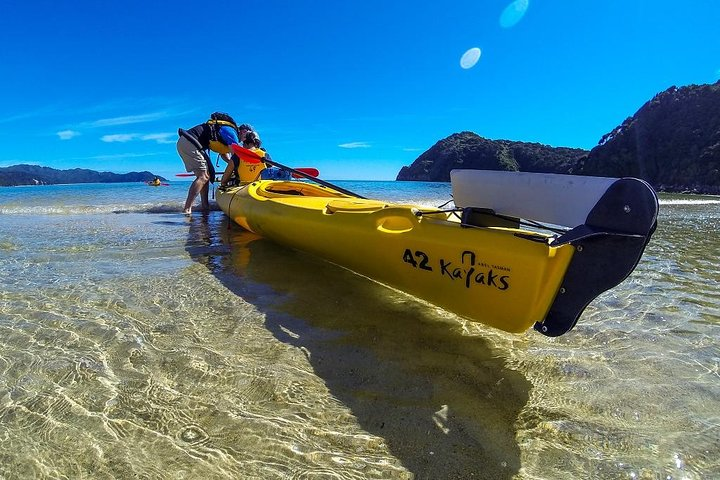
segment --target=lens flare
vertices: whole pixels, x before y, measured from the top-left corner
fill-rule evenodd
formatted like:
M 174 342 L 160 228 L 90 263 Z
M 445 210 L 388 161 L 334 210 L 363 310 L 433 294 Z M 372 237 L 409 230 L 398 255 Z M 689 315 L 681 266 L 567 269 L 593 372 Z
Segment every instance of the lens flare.
M 460 60 L 460 66 L 464 69 L 469 69 L 473 67 L 478 61 L 481 55 L 481 49 L 476 47 L 468 50 L 463 54 Z
M 529 0 L 515 0 L 504 9 L 500 17 L 500 25 L 504 28 L 510 28 L 517 24 L 524 16 L 529 6 Z

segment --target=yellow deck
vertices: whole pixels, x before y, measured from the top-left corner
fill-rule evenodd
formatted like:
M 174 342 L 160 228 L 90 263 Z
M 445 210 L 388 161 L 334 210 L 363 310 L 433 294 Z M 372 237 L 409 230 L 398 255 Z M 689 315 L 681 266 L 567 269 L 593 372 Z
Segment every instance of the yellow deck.
M 465 228 L 452 216 L 447 213 L 415 215 L 413 205 L 398 205 L 348 196 L 323 186 L 303 182 L 263 180 L 217 193 L 217 201 L 222 210 L 235 222 L 252 232 L 283 245 L 311 253 L 473 320 L 510 332 L 522 332 L 544 319 L 558 291 L 574 251 L 571 245 L 551 247 L 541 239 L 542 235 L 512 228 Z M 519 237 L 516 233 L 532 235 L 536 240 Z

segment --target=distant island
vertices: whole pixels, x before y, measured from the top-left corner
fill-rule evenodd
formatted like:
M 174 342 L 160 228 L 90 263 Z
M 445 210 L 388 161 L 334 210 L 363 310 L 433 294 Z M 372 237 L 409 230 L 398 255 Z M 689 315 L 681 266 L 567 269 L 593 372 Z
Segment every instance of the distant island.
M 618 177 L 631 176 L 644 179 L 659 191 L 710 194 L 720 194 L 720 81 L 710 85 L 692 85 L 680 88 L 674 86 L 658 94 L 644 105 L 631 117 L 600 139 L 599 144 L 590 151 L 515 141 L 486 139 L 472 132 L 456 133 L 440 141 L 421 155 L 409 166 L 402 167 L 396 180 L 450 182 L 450 169 L 465 168 Z
M 21 164 L 7 167 L 0 167 L 0 186 L 41 185 L 87 183 L 110 183 L 133 182 L 148 182 L 157 177 L 163 181 L 167 179 L 147 171 L 119 174 L 108 172 L 101 172 L 85 169 L 78 169 L 61 170 L 34 165 Z

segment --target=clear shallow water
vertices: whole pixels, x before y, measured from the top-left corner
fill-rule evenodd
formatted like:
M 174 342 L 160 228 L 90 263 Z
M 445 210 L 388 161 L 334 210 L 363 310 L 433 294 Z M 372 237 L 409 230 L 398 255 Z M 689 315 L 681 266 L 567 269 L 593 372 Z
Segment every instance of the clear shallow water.
M 634 275 L 591 304 L 572 333 L 552 340 L 535 333 L 514 336 L 473 324 L 332 265 L 274 245 L 228 224 L 221 211 L 187 218 L 179 214 L 188 184 L 160 187 L 128 184 L 4 188 L 0 192 L 0 476 L 11 478 L 480 478 L 720 478 L 720 289 L 720 239 L 720 198 L 662 195 L 660 225 Z M 449 185 L 384 182 L 339 182 L 344 187 L 370 197 L 435 206 L 449 199 Z

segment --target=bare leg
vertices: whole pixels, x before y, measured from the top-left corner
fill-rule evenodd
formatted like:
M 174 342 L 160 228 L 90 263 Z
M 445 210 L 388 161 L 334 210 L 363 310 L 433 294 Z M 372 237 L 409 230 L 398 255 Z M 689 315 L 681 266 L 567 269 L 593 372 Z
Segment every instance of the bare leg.
M 205 183 L 200 192 L 201 201 L 202 209 L 204 212 L 208 212 L 210 208 L 209 207 L 209 181 Z
M 190 186 L 185 204 L 183 213 L 190 214 L 193 203 L 198 194 L 201 194 L 204 188 L 204 196 L 203 205 L 204 209 L 208 202 L 207 196 L 208 194 L 208 184 L 209 178 L 206 171 L 194 171 L 197 177 Z

